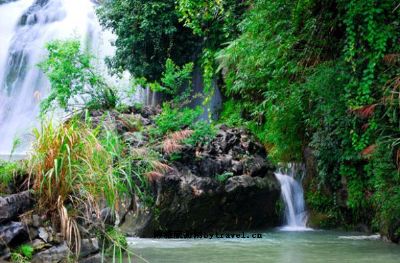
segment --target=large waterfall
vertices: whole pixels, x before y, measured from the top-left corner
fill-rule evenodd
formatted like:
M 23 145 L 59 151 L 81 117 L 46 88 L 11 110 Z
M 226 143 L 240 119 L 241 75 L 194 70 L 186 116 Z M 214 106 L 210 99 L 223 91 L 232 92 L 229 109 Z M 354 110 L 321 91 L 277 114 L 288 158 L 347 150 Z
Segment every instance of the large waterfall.
M 0 2 L 0 154 L 9 154 L 13 146 L 13 140 L 18 139 L 29 143 L 29 132 L 37 123 L 40 99 L 46 96 L 49 90 L 49 83 L 36 66 L 46 56 L 45 45 L 50 40 L 75 38 L 80 40 L 83 47 L 91 51 L 98 59 L 97 63 L 101 66 L 104 57 L 113 54 L 114 50 L 110 43 L 113 37 L 112 33 L 102 30 L 95 13 L 95 3 L 90 0 L 4 0 Z M 26 149 L 26 145 L 20 147 Z
M 312 230 L 306 227 L 307 221 L 307 213 L 305 205 L 303 189 L 301 183 L 295 179 L 298 170 L 296 165 L 290 164 L 286 172 L 279 171 L 274 174 L 280 183 L 281 187 L 281 193 L 285 208 L 284 216 L 285 224 L 281 229 L 287 231 L 299 231 Z

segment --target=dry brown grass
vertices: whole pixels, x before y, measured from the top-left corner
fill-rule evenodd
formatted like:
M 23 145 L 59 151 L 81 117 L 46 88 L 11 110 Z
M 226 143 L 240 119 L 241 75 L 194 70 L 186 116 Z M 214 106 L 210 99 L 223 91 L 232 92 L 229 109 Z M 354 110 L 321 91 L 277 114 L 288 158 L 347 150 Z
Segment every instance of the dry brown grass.
M 163 142 L 163 150 L 166 154 L 170 154 L 178 151 L 182 149 L 183 147 L 181 144 L 182 141 L 192 135 L 193 131 L 188 129 L 178 131 L 170 134 L 166 136 L 165 140 Z

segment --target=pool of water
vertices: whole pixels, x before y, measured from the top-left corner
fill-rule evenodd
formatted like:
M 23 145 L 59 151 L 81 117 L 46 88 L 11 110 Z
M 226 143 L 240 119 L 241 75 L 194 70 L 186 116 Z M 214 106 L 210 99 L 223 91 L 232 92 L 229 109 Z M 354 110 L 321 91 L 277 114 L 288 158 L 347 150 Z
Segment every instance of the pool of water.
M 149 262 L 157 262 L 174 263 L 183 262 L 193 263 L 214 262 L 218 263 L 239 262 L 283 262 L 298 263 L 329 262 L 400 262 L 400 246 L 380 240 L 378 235 L 368 236 L 358 233 L 326 231 L 311 231 L 297 232 L 273 230 L 262 232 L 262 238 L 223 238 L 201 239 L 153 239 L 131 238 L 127 241 L 135 253 Z M 131 262 L 147 262 L 137 258 Z

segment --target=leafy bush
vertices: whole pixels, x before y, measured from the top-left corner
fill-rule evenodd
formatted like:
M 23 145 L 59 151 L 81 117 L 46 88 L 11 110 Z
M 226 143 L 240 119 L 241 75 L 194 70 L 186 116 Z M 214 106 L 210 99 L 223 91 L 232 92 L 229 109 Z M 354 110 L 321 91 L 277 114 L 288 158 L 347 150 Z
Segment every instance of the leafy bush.
M 148 87 L 154 92 L 159 92 L 166 96 L 165 100 L 171 100 L 175 104 L 182 106 L 189 103 L 192 90 L 192 83 L 191 83 L 193 68 L 194 64 L 192 62 L 185 64 L 181 67 L 175 64 L 172 59 L 168 58 L 165 65 L 165 69 L 160 80 L 160 84 L 158 81 L 150 82 L 147 81 L 146 78 L 137 78 L 134 82 L 138 85 L 142 87 Z
M 216 131 L 213 125 L 212 125 L 206 121 L 198 121 L 193 123 L 190 127 L 191 130 L 193 130 L 192 134 L 186 139 L 183 140 L 184 143 L 194 146 L 199 143 L 207 143 L 211 141 L 215 136 L 216 135 Z
M 400 226 L 399 222 L 400 214 L 400 172 L 392 161 L 393 151 L 390 144 L 381 141 L 379 146 L 374 154 L 374 158 L 367 168 L 367 171 L 371 181 L 374 191 L 372 198 L 376 212 L 373 223 L 376 228 L 381 230 L 383 234 L 387 235 L 394 240 L 400 241 Z
M 122 262 L 124 257 L 126 253 L 130 254 L 131 253 L 128 249 L 128 245 L 126 237 L 118 230 L 114 228 L 111 228 L 106 231 L 105 235 L 106 237 L 103 241 L 103 250 L 102 252 L 103 256 L 111 257 L 114 262 Z
M 6 186 L 10 183 L 11 183 L 16 173 L 19 169 L 19 165 L 17 163 L 13 162 L 7 162 L 0 160 L 0 177 L 1 175 L 0 181 L 0 185 Z
M 23 179 L 23 176 L 27 173 L 26 170 L 26 164 L 24 161 L 12 162 L 8 162 L 0 160 L 0 193 L 5 192 L 10 185 L 10 183 L 13 187 L 16 181 L 17 183 L 19 179 Z
M 85 52 L 81 51 L 80 41 L 74 40 L 60 41 L 58 40 L 47 44 L 48 55 L 47 59 L 40 63 L 39 66 L 47 76 L 50 81 L 51 87 L 50 93 L 48 97 L 41 102 L 41 110 L 42 114 L 53 108 L 55 103 L 63 109 L 68 110 L 83 108 L 100 108 L 107 109 L 117 107 L 118 99 L 115 91 L 107 85 L 105 81 L 92 65 L 92 56 Z
M 183 142 L 184 144 L 195 145 L 198 143 L 206 143 L 212 140 L 216 134 L 214 128 L 211 124 L 206 121 L 200 120 L 199 118 L 203 111 L 199 106 L 194 109 L 188 108 L 178 109 L 180 108 L 172 108 L 169 103 L 164 103 L 163 108 L 161 114 L 155 117 L 155 122 L 156 126 L 149 131 L 156 137 L 154 138 L 159 138 L 168 134 L 169 134 L 187 129 L 190 131 L 190 134 L 175 144 L 179 149 L 179 143 Z
M 245 126 L 245 122 L 242 110 L 238 101 L 236 101 L 233 99 L 229 99 L 223 103 L 223 106 L 222 111 L 220 115 L 219 122 L 222 123 L 235 127 L 238 126 Z
M 193 63 L 188 63 L 181 67 L 177 66 L 171 59 L 167 59 L 165 69 L 161 79 L 163 86 L 160 91 L 167 94 L 172 95 L 178 95 L 179 88 L 182 88 L 186 81 L 190 84 L 187 85 L 190 86 L 191 75 L 193 70 Z
M 170 103 L 164 103 L 161 114 L 155 117 L 156 128 L 153 132 L 159 136 L 163 136 L 169 132 L 173 132 L 181 130 L 185 128 L 189 127 L 195 123 L 202 113 L 202 108 L 198 107 L 194 109 L 186 108 L 181 109 L 177 108 L 172 108 Z

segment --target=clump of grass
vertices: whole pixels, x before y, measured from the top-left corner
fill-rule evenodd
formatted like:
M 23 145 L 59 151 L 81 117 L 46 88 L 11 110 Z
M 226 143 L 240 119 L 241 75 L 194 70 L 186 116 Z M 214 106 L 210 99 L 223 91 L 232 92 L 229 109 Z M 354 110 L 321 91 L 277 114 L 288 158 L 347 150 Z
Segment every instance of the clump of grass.
M 100 140 L 100 129 L 92 129 L 82 122 L 73 119 L 67 123 L 58 125 L 50 121 L 43 124 L 39 130 L 33 130 L 36 140 L 33 146 L 33 152 L 29 160 L 30 176 L 34 191 L 39 193 L 38 204 L 41 209 L 49 211 L 55 211 L 59 202 L 63 203 L 73 197 L 105 197 L 110 205 L 114 205 L 118 196 L 118 190 L 122 185 L 118 177 L 114 176 L 113 165 L 114 164 L 113 153 L 106 143 L 113 139 L 114 138 L 106 138 L 105 142 Z
M 24 174 L 25 174 L 26 165 L 25 162 L 20 161 L 16 162 L 9 162 L 0 160 L 0 193 L 3 193 L 8 192 L 9 188 L 10 185 L 14 185 L 16 180 L 17 182 L 18 180 L 19 179 L 24 179 L 20 176 Z
M 72 118 L 67 123 L 57 124 L 50 121 L 44 122 L 39 129 L 33 130 L 36 140 L 33 145 L 33 150 L 28 163 L 30 173 L 29 181 L 37 195 L 38 212 L 50 214 L 54 219 L 58 219 L 60 230 L 75 255 L 79 255 L 80 247 L 80 233 L 76 219 L 81 219 L 92 223 L 93 217 L 100 218 L 99 203 L 105 199 L 110 207 L 115 209 L 121 194 L 128 191 L 130 184 L 130 175 L 123 172 L 125 163 L 124 158 L 124 148 L 118 136 L 111 132 L 100 128 L 94 129 L 87 123 Z
M 16 250 L 11 253 L 11 261 L 15 263 L 27 263 L 31 261 L 34 250 L 33 247 L 27 244 L 22 244 L 24 245 L 19 246 Z

